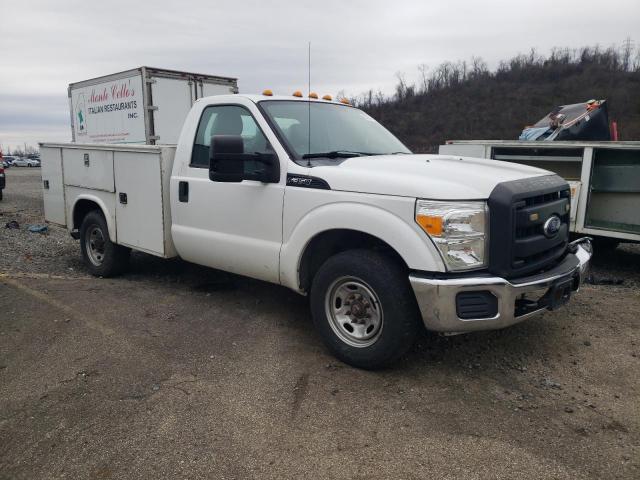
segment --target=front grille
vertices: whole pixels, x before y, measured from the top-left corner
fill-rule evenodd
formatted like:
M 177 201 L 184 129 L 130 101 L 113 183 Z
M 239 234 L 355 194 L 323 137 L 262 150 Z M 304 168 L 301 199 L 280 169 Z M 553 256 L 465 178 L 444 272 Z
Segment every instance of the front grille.
M 568 242 L 570 193 L 568 185 L 563 179 L 555 175 L 549 175 L 499 184 L 492 193 L 488 201 L 490 210 L 490 261 L 489 268 L 493 273 L 507 278 L 527 275 L 550 267 L 565 254 Z M 558 216 L 560 220 L 558 231 L 553 235 L 545 235 L 544 224 L 551 216 Z

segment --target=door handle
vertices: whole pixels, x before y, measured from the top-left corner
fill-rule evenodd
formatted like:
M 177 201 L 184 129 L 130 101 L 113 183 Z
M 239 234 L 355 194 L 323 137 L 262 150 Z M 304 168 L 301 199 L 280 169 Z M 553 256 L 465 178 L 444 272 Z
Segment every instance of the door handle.
M 182 202 L 188 202 L 189 200 L 189 183 L 185 181 L 180 181 L 179 184 L 179 201 Z

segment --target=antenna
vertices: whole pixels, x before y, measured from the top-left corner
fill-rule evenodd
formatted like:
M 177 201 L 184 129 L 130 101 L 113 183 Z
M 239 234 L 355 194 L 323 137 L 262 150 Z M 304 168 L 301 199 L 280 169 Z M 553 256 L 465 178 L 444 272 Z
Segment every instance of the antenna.
M 311 43 L 309 40 L 308 45 L 308 95 L 307 99 L 308 107 L 308 153 L 309 155 L 311 153 L 310 149 L 311 141 L 311 104 L 310 100 L 309 95 L 311 91 Z M 307 166 L 311 168 L 311 160 L 312 159 L 308 158 Z

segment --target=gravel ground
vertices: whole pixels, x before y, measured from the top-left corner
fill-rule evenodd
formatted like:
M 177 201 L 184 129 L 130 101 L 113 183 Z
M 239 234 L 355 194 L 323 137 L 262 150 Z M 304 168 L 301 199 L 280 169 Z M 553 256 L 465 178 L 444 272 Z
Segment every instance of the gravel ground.
M 367 373 L 344 366 L 325 351 L 310 322 L 306 299 L 279 287 L 187 264 L 135 254 L 131 272 L 117 280 L 88 277 L 80 260 L 78 244 L 63 229 L 51 227 L 46 235 L 27 232 L 26 225 L 43 223 L 39 169 L 8 169 L 5 199 L 0 205 L 0 478 L 147 478 L 154 477 L 221 478 L 523 478 L 583 479 L 640 478 L 640 336 L 640 247 L 628 244 L 594 259 L 595 280 L 623 281 L 622 285 L 585 285 L 566 308 L 502 331 L 448 337 L 425 334 L 412 352 L 391 370 Z M 18 231 L 3 228 L 12 219 L 20 224 Z

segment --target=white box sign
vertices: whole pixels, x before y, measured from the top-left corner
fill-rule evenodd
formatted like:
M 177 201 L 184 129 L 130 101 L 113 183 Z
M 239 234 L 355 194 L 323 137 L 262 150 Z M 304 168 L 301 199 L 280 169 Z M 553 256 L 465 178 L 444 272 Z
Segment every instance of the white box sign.
M 76 88 L 71 91 L 71 104 L 75 141 L 79 143 L 146 143 L 142 82 L 142 77 L 138 75 L 113 81 L 85 87 Z

